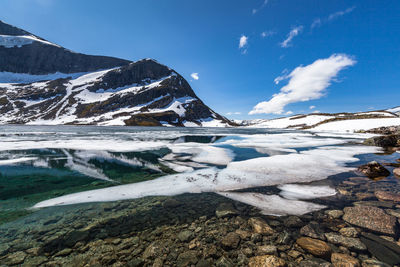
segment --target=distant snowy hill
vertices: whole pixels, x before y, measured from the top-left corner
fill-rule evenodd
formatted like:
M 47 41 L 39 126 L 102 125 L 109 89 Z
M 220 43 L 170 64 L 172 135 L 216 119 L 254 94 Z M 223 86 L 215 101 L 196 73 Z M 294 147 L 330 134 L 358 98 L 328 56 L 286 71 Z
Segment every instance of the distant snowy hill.
M 334 114 L 322 113 L 303 115 L 296 115 L 288 117 L 269 120 L 259 120 L 247 121 L 242 124 L 245 126 L 263 128 L 282 128 L 301 129 L 305 130 L 308 129 L 320 131 L 333 131 L 350 132 L 367 130 L 380 127 L 395 126 L 400 125 L 400 119 L 399 115 L 395 114 L 395 111 L 387 110 L 383 110 L 381 111 L 374 111 L 354 113 L 338 113 Z
M 25 31 L 0 21 L 0 124 L 39 124 L 44 125 L 67 124 L 116 125 L 147 126 L 227 126 L 235 124 L 211 110 L 196 95 L 186 80 L 175 71 L 151 59 L 146 59 L 135 62 L 111 57 L 93 56 L 76 53 L 61 47 Z
M 389 112 L 395 113 L 396 114 L 400 116 L 400 106 L 398 107 L 393 108 L 386 110 Z

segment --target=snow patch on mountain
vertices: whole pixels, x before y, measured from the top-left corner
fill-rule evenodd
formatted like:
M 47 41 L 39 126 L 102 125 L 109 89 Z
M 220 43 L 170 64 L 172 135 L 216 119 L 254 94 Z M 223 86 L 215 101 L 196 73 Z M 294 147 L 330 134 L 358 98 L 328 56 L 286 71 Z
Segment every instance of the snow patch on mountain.
M 31 44 L 34 42 L 39 42 L 46 45 L 50 45 L 58 47 L 61 47 L 53 43 L 40 39 L 35 36 L 31 35 L 16 36 L 8 35 L 0 35 L 0 46 L 2 46 L 6 48 L 10 48 L 17 47 L 19 48 L 23 46 Z
M 400 115 L 400 106 L 398 107 L 393 108 L 386 110 L 389 112 L 390 112 Z
M 327 131 L 344 132 L 348 132 L 365 131 L 376 128 L 383 127 L 395 126 L 400 125 L 400 118 L 381 118 L 377 119 L 363 119 L 351 120 L 335 121 L 324 124 L 319 125 L 313 128 L 313 130 L 318 131 Z
M 35 75 L 24 73 L 1 72 L 0 73 L 0 87 L 13 87 L 13 84 L 23 84 L 36 82 L 41 81 L 55 80 L 58 79 L 71 77 L 71 78 L 75 79 L 83 75 L 88 74 L 86 73 L 61 73 L 59 72 L 41 75 Z

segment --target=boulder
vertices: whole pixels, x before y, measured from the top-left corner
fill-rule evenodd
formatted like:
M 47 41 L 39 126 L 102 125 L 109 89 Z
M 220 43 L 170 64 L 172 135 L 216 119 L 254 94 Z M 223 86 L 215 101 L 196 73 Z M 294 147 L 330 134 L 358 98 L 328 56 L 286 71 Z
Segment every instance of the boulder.
M 329 211 L 325 211 L 325 215 L 326 214 L 330 217 L 336 219 L 337 219 L 343 216 L 343 211 L 341 210 L 327 210 Z
M 317 239 L 325 240 L 324 232 L 322 230 L 317 222 L 310 222 L 310 223 L 300 229 L 300 234 L 306 236 Z
M 352 227 L 346 227 L 344 228 L 343 228 L 339 230 L 340 234 L 346 237 L 358 237 L 359 234 L 356 228 Z
M 370 145 L 382 147 L 386 148 L 389 147 L 394 147 L 399 145 L 400 135 L 398 134 L 388 134 L 390 135 L 386 135 L 378 136 L 366 139 L 364 142 L 365 145 Z
M 272 255 L 265 255 L 263 256 L 259 256 L 253 257 L 249 259 L 249 267 L 282 267 L 286 266 L 286 262 L 282 259 L 276 256 Z
M 334 267 L 360 267 L 360 263 L 359 260 L 353 257 L 346 254 L 336 253 L 332 253 L 331 260 L 332 263 Z
M 394 207 L 394 203 L 390 202 L 378 201 L 356 201 L 358 202 L 353 202 L 353 205 L 356 206 L 370 206 L 384 208 L 392 208 Z
M 198 260 L 197 255 L 198 254 L 194 251 L 189 250 L 180 254 L 179 255 L 177 259 L 177 266 L 185 267 L 187 266 L 191 266 L 192 264 L 196 264 Z
M 400 255 L 400 246 L 393 242 L 371 233 L 362 233 L 362 236 L 369 239 L 381 244 L 381 245 L 386 247 L 391 250 Z
M 186 242 L 190 241 L 193 237 L 193 232 L 188 230 L 183 230 L 185 231 L 182 231 L 177 235 L 178 239 L 182 242 Z
M 390 192 L 379 190 L 377 191 L 375 191 L 375 195 L 379 200 L 388 201 L 400 202 L 400 194 L 396 193 Z
M 277 252 L 277 247 L 273 245 L 265 245 L 257 247 L 257 253 L 260 255 L 269 255 L 276 254 Z
M 225 257 L 226 256 L 223 256 L 219 258 L 216 263 L 215 266 L 220 267 L 233 267 L 234 265 L 230 259 Z
M 315 256 L 323 258 L 329 258 L 331 254 L 331 248 L 326 242 L 319 240 L 307 237 L 301 237 L 295 241 L 301 247 L 307 251 Z
M 370 178 L 385 177 L 390 175 L 390 173 L 387 169 L 377 162 L 375 161 L 373 161 L 366 164 L 362 165 L 358 168 L 358 171 Z
M 397 177 L 400 178 L 400 168 L 397 168 L 393 170 L 393 174 Z
M 391 267 L 391 266 L 383 262 L 373 259 L 367 259 L 362 262 L 362 267 Z
M 302 267 L 331 267 L 332 265 L 331 263 L 318 258 L 313 258 L 315 259 L 307 259 L 300 262 L 299 266 Z
M 353 207 L 346 207 L 344 210 L 345 213 L 342 219 L 351 224 L 374 231 L 379 233 L 391 235 L 393 236 L 396 235 L 396 217 L 392 216 L 385 213 L 384 210 L 376 207 L 366 206 L 357 206 Z
M 394 209 L 386 209 L 385 211 L 390 215 L 394 216 L 398 218 L 400 218 L 400 209 L 392 210 Z
M 222 218 L 227 217 L 234 216 L 238 214 L 237 210 L 235 209 L 231 203 L 222 203 L 217 207 L 216 211 L 216 215 L 218 218 Z
M 248 224 L 251 225 L 252 228 L 255 233 L 264 234 L 268 234 L 266 235 L 272 234 L 275 232 L 264 220 L 258 217 L 253 217 L 248 220 Z
M 164 246 L 158 241 L 154 241 L 156 242 L 151 243 L 145 250 L 143 254 L 143 258 L 146 259 L 154 259 L 163 255 L 165 251 L 164 250 Z
M 304 225 L 303 221 L 298 217 L 296 216 L 288 216 L 284 221 L 284 225 L 287 227 L 291 228 L 295 228 L 300 227 Z
M 361 236 L 361 240 L 367 247 L 369 252 L 379 260 L 384 262 L 392 266 L 396 264 L 400 264 L 400 254 L 397 253 L 388 248 L 380 243 L 370 239 L 363 236 L 362 238 Z
M 327 238 L 328 242 L 338 245 L 341 245 L 347 247 L 347 248 L 359 251 L 364 251 L 367 249 L 365 245 L 357 238 L 349 237 L 345 237 L 341 235 L 334 233 L 326 233 L 325 236 Z
M 6 263 L 10 265 L 15 265 L 23 263 L 27 255 L 26 253 L 22 251 L 17 251 L 19 252 L 12 253 L 8 255 L 6 259 Z
M 181 203 L 175 199 L 171 198 L 169 198 L 165 200 L 162 204 L 163 207 L 166 208 L 175 208 L 183 204 Z
M 226 248 L 230 248 L 232 249 L 237 248 L 241 239 L 239 235 L 233 232 L 230 232 L 223 238 L 221 242 L 224 247 Z

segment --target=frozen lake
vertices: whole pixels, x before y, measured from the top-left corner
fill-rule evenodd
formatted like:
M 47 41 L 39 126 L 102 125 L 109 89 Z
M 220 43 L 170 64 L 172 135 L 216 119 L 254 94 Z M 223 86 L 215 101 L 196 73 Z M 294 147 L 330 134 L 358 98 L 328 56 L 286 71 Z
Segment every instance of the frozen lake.
M 265 214 L 283 215 L 288 214 L 301 214 L 322 208 L 323 206 L 307 201 L 314 198 L 335 195 L 335 190 L 327 185 L 309 185 L 304 183 L 324 180 L 329 176 L 353 170 L 350 165 L 359 160 L 355 155 L 368 154 L 378 152 L 378 148 L 359 145 L 367 135 L 361 134 L 341 134 L 283 130 L 236 128 L 187 128 L 68 126 L 0 126 L 0 210 L 3 220 L 10 220 L 23 214 L 31 207 L 39 208 L 60 205 L 133 199 L 149 196 L 167 196 L 191 193 L 212 192 L 257 207 Z M 276 186 L 279 193 L 267 195 L 242 191 L 245 189 L 264 186 Z

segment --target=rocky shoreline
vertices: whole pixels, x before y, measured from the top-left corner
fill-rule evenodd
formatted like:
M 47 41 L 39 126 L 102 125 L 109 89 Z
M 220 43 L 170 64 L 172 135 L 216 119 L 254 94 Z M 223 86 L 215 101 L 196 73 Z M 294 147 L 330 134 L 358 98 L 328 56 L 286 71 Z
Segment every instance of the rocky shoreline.
M 0 226 L 0 266 L 198 266 L 249 266 L 253 267 L 264 266 L 400 266 L 400 186 L 396 172 L 400 166 L 400 158 L 389 162 L 373 162 L 360 167 L 357 174 L 328 178 L 339 194 L 314 201 L 330 208 L 300 216 L 264 216 L 255 208 L 212 193 L 188 194 L 172 197 L 149 197 L 135 200 L 90 204 L 43 209 L 15 222 Z

